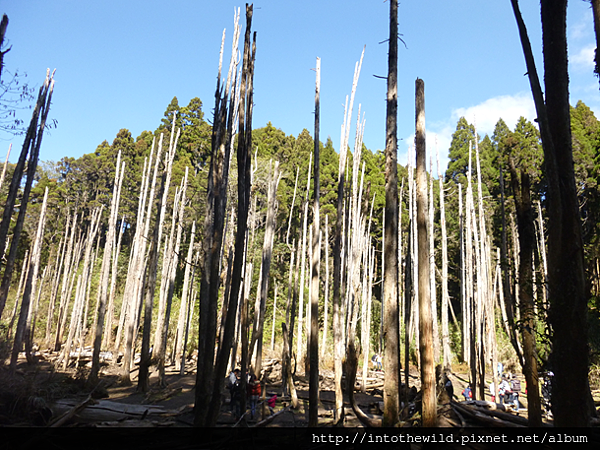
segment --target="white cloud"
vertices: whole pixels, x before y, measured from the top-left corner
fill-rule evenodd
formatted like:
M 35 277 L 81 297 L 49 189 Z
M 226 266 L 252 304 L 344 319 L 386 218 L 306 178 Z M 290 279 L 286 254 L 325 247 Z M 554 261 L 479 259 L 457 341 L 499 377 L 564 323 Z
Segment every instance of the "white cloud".
M 513 129 L 521 115 L 532 122 L 537 116 L 531 94 L 525 93 L 520 93 L 515 95 L 506 95 L 491 98 L 477 105 L 464 108 L 458 108 L 452 111 L 452 119 L 456 121 L 461 117 L 465 117 L 469 123 L 476 124 L 477 132 L 480 136 L 487 134 L 491 136 L 495 126 L 499 119 L 502 118 L 509 128 Z
M 586 70 L 593 70 L 594 66 L 595 44 L 590 44 L 580 49 L 578 53 L 569 56 L 569 60 L 572 66 L 577 69 Z
M 581 16 L 577 22 L 570 26 L 570 40 L 579 40 L 588 38 L 592 35 L 592 31 L 593 17 L 591 8 L 586 10 L 584 14 Z
M 532 98 L 529 93 L 520 93 L 513 95 L 507 95 L 490 98 L 476 105 L 452 110 L 448 120 L 429 123 L 426 132 L 427 158 L 427 168 L 429 172 L 429 158 L 433 156 L 433 176 L 437 178 L 436 145 L 439 153 L 441 172 L 445 173 L 449 161 L 448 154 L 453 134 L 456 129 L 456 123 L 460 117 L 465 117 L 468 122 L 476 125 L 478 134 L 482 137 L 487 134 L 491 137 L 498 119 L 502 118 L 510 129 L 513 129 L 521 116 L 532 122 L 537 116 Z M 398 162 L 403 165 L 407 164 L 409 147 L 414 145 L 414 133 L 399 140 Z

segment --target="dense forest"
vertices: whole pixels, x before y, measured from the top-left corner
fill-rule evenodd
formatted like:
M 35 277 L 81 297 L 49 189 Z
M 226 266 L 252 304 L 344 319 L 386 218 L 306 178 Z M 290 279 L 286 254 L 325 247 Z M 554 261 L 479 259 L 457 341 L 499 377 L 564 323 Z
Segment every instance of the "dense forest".
M 553 135 L 558 127 L 545 125 L 539 108 L 536 123 L 522 117 L 512 129 L 500 118 L 491 136 L 478 134 L 475 124 L 461 117 L 451 138 L 448 168 L 440 167 L 437 148 L 420 137 L 418 110 L 416 139 L 407 161 L 396 161 L 395 148 L 369 149 L 363 143 L 361 110 L 353 106 L 355 90 L 360 89 L 360 64 L 358 60 L 342 124 L 341 149 L 319 132 L 319 61 L 316 69 L 315 128 L 290 136 L 270 123 L 253 129 L 252 98 L 256 41 L 251 32 L 252 7 L 247 5 L 245 29 L 237 16 L 232 61 L 221 60 L 214 100 L 193 98 L 184 106 L 175 96 L 148 130 L 134 137 L 126 126 L 89 153 L 56 161 L 44 161 L 42 137 L 51 108 L 53 77 L 50 72 L 38 98 L 18 163 L 4 162 L 0 192 L 4 211 L 0 228 L 3 279 L 0 288 L 0 353 L 3 377 L 50 360 L 54 368 L 81 380 L 88 391 L 95 391 L 109 369 L 118 371 L 120 385 L 136 384 L 139 392 L 168 388 L 167 371 L 196 374 L 194 425 L 216 426 L 227 375 L 237 368 L 255 374 L 264 387 L 273 362 L 280 366 L 280 394 L 292 408 L 298 407 L 297 378 L 304 377 L 310 387 L 308 426 L 324 423 L 317 409 L 322 373 L 332 373 L 336 404 L 328 424 L 342 424 L 349 408 L 365 426 L 391 425 L 407 420 L 405 406 L 416 382 L 422 396 L 422 425 L 437 425 L 426 396 L 433 390 L 434 409 L 447 382 L 456 373 L 465 373 L 475 402 L 488 399 L 490 382 L 499 387 L 503 373 L 495 369 L 500 362 L 506 372 L 521 374 L 527 385 L 528 424 L 538 426 L 552 414 L 558 425 L 587 425 L 596 414 L 592 398 L 600 386 L 600 122 L 582 100 L 568 107 L 568 145 Z M 549 143 L 571 149 L 583 282 L 578 295 L 572 286 L 559 291 L 556 276 L 571 279 L 557 264 L 578 265 L 578 254 L 558 253 L 559 233 L 574 233 L 565 218 L 554 221 L 558 185 L 549 162 Z M 582 358 L 587 376 L 578 378 L 583 387 L 570 399 L 545 404 L 541 392 L 544 375 L 553 374 L 558 389 L 567 385 L 562 353 L 571 332 L 584 337 Z M 355 402 L 354 391 L 366 393 L 383 373 L 381 414 L 365 414 Z M 558 294 L 566 302 L 583 300 L 583 313 L 573 305 L 570 331 L 561 331 Z M 535 106 L 545 108 L 551 124 L 556 107 L 546 60 L 546 98 Z M 394 44 L 390 38 L 390 73 L 388 77 L 388 127 L 392 106 Z M 383 372 L 375 371 L 372 355 L 383 355 Z M 241 411 L 246 411 L 246 377 L 242 377 Z M 390 37 L 398 34 L 391 0 Z M 347 391 L 352 408 L 343 405 L 342 385 Z M 417 107 L 424 87 L 416 80 Z M 573 409 L 581 409 L 582 418 L 573 418 Z M 563 209 L 571 204 L 561 196 Z

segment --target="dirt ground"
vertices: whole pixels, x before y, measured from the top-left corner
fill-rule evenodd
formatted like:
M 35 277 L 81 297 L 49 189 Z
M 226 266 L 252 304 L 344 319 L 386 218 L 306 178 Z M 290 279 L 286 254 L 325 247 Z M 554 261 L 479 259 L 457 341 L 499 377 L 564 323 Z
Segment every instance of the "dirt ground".
M 157 406 L 166 413 L 152 419 L 154 425 L 187 427 L 193 425 L 194 390 L 196 375 L 194 370 L 189 370 L 182 376 L 171 366 L 166 368 L 166 388 L 158 388 L 156 369 L 151 370 L 150 379 L 151 388 L 148 393 L 137 392 L 137 369 L 132 372 L 132 386 L 122 386 L 119 382 L 120 366 L 106 364 L 101 371 L 101 388 L 97 390 L 95 397 L 101 397 L 101 401 L 134 406 L 142 409 Z M 29 420 L 50 422 L 63 412 L 57 410 L 56 403 L 69 399 L 74 406 L 89 395 L 90 388 L 85 386 L 87 368 L 70 369 L 65 373 L 54 371 L 51 361 L 41 361 L 35 366 L 28 366 L 25 361 L 21 361 L 15 378 L 0 380 L 0 384 L 14 393 L 21 389 L 25 393 L 5 396 L 4 404 L 26 404 L 39 400 L 43 410 L 46 406 L 53 412 L 49 418 L 46 413 Z M 277 360 L 269 360 L 266 365 L 269 369 L 265 372 L 263 392 L 277 394 L 278 399 L 274 411 L 277 415 L 267 426 L 272 427 L 306 427 L 308 423 L 308 379 L 301 374 L 295 376 L 295 384 L 300 405 L 295 409 L 287 408 L 291 400 L 282 395 L 280 364 Z M 356 392 L 355 398 L 362 411 L 372 418 L 381 418 L 383 373 L 369 371 L 370 387 L 366 393 Z M 333 372 L 326 369 L 320 369 L 319 426 L 333 426 L 333 411 L 335 402 Z M 248 414 L 242 422 L 237 421 L 230 409 L 228 389 L 224 388 L 222 405 L 217 423 L 220 427 L 253 426 L 271 415 L 266 404 L 258 406 L 256 417 L 250 418 Z M 103 419 L 96 421 L 76 414 L 64 425 L 103 426 L 123 426 L 123 420 L 108 422 Z M 459 373 L 450 375 L 457 401 L 462 401 L 461 392 L 467 384 L 467 375 Z M 345 397 L 345 427 L 362 427 L 361 423 L 352 410 L 349 401 Z M 419 390 L 419 377 L 416 368 L 411 368 L 410 385 Z M 522 408 L 519 412 L 520 417 L 527 417 L 527 400 L 523 392 L 520 399 Z M 4 419 L 0 410 L 0 423 L 9 424 L 8 410 Z M 2 368 L 0 375 L 6 376 L 7 368 Z M 33 393 L 25 394 L 27 388 Z M 485 400 L 490 400 L 488 391 Z

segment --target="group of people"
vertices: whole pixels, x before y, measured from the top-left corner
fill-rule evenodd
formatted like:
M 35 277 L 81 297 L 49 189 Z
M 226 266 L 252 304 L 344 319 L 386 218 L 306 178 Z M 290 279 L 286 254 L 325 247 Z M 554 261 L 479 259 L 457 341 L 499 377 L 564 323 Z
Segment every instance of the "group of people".
M 233 370 L 228 377 L 228 388 L 230 392 L 230 403 L 231 411 L 238 420 L 241 416 L 241 400 L 242 394 L 241 371 L 238 369 Z M 255 374 L 251 373 L 247 374 L 246 391 L 247 398 L 249 401 L 251 420 L 253 420 L 256 413 L 256 409 L 262 392 L 261 384 Z M 277 399 L 277 393 L 269 393 L 267 404 L 271 414 L 273 414 Z
M 372 357 L 371 360 L 376 371 L 382 371 L 382 358 L 380 354 L 379 353 L 375 353 Z
M 498 387 L 498 393 L 499 403 L 502 404 L 512 405 L 515 411 L 519 411 L 519 395 L 521 391 L 521 385 L 520 381 L 515 374 L 511 375 L 501 374 L 501 381 Z M 492 399 L 492 401 L 496 402 L 496 390 L 493 382 L 489 386 Z

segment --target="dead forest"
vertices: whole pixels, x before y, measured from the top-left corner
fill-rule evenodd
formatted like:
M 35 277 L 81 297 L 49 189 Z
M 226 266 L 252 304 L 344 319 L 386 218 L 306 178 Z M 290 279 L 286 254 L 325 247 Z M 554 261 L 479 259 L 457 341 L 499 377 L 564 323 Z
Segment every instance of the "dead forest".
M 566 1 L 541 1 L 544 62 L 538 72 L 517 0 L 512 2 L 537 115 L 535 125 L 522 117 L 513 131 L 500 119 L 492 136 L 479 136 L 475 125 L 461 117 L 452 140 L 447 168 L 440 167 L 438 143 L 426 142 L 426 80 L 415 80 L 415 138 L 406 161 L 397 161 L 398 72 L 400 68 L 397 0 L 390 0 L 386 98 L 386 149 L 372 151 L 362 143 L 366 117 L 356 101 L 365 49 L 359 54 L 341 118 L 340 149 L 334 149 L 331 138 L 321 143 L 320 110 L 321 59 L 315 58 L 314 120 L 297 138 L 270 125 L 253 129 L 254 69 L 261 35 L 252 29 L 253 5 L 235 13 L 233 33 L 223 32 L 211 119 L 206 118 L 200 98 L 182 107 L 174 97 L 157 129 L 133 138 L 127 128 L 89 154 L 52 163 L 43 161 L 43 136 L 50 119 L 55 74 L 49 70 L 39 92 L 16 164 L 4 161 L 0 185 L 3 213 L 0 225 L 0 425 L 36 424 L 45 426 L 149 424 L 205 427 L 276 426 L 456 427 L 475 426 L 596 426 L 600 393 L 600 123 L 585 104 L 569 105 L 566 47 Z M 499 387 L 507 374 L 521 381 L 522 389 L 516 403 L 500 401 Z M 250 392 L 255 382 L 243 374 L 235 384 L 240 396 L 235 398 L 229 379 L 235 368 L 256 376 L 260 389 L 259 407 Z M 463 400 L 461 391 L 469 385 L 473 395 Z M 11 31 L 6 18 L 0 38 Z

